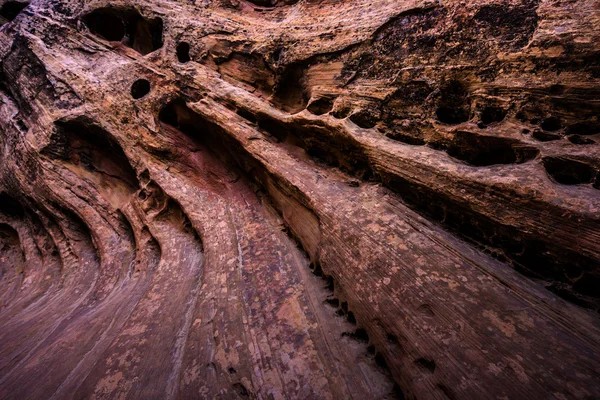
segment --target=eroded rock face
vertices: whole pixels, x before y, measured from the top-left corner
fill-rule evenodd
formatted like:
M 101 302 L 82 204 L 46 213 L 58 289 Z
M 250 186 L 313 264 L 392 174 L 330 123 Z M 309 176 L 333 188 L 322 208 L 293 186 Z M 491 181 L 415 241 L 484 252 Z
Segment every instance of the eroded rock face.
M 298 399 L 475 398 L 590 399 L 600 396 L 600 15 L 596 0 L 426 1 L 417 0 L 183 1 L 0 1 L 0 398 L 283 398 Z

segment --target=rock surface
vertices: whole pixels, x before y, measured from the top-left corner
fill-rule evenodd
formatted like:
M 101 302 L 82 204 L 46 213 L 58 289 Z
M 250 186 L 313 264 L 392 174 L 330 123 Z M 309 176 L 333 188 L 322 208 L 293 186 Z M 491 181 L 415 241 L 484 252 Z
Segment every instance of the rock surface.
M 600 399 L 600 6 L 597 0 L 350 0 L 91 0 L 0 1 L 0 399 L 126 398 L 313 399 Z

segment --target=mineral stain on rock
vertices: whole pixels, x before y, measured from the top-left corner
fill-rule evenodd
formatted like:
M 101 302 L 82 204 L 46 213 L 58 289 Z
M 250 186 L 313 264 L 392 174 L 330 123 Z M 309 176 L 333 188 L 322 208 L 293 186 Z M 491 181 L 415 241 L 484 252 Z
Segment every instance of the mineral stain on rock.
M 593 0 L 442 0 L 336 0 L 0 1 L 0 399 L 126 398 L 131 399 L 488 399 L 600 399 L 600 30 L 600 8 Z

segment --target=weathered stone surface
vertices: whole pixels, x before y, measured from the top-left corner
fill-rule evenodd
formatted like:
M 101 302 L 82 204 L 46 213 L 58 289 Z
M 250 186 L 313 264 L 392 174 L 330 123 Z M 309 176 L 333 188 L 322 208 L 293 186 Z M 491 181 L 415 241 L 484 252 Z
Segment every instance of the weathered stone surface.
M 436 0 L 267 0 L 0 1 L 0 398 L 62 398 L 453 399 L 594 399 L 600 397 L 600 9 L 596 0 Z

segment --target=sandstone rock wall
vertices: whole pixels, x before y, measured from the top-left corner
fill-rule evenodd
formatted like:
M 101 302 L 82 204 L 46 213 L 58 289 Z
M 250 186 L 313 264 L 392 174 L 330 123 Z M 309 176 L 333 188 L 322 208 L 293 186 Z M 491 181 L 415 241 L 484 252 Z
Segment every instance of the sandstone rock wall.
M 0 1 L 0 398 L 81 398 L 432 399 L 592 399 L 600 397 L 600 8 L 596 0 L 402 0 L 168 0 L 60 0 Z

